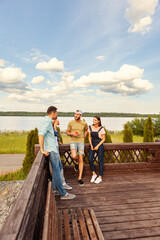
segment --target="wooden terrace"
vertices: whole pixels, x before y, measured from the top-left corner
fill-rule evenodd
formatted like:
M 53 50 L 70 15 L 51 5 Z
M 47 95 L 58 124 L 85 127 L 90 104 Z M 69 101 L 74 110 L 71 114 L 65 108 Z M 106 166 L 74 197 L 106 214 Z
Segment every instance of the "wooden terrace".
M 105 144 L 104 175 L 103 182 L 99 184 L 90 183 L 91 174 L 88 162 L 88 150 L 89 146 L 86 143 L 85 152 L 85 165 L 83 178 L 85 185 L 79 186 L 77 180 L 78 174 L 74 171 L 69 149 L 69 145 L 64 145 L 60 146 L 60 154 L 63 159 L 66 181 L 74 189 L 69 191 L 76 194 L 76 198 L 72 200 L 62 200 L 58 197 L 55 197 L 58 210 L 70 209 L 89 208 L 93 209 L 105 240 L 114 239 L 137 239 L 156 240 L 160 239 L 160 142 L 156 143 L 144 143 L 112 144 Z M 0 235 L 0 240 L 17 239 L 41 239 L 44 229 L 44 219 L 49 172 L 47 159 L 39 152 L 39 147 L 37 144 L 35 153 L 37 156 L 23 188 L 11 213 L 8 218 Z M 63 233 L 63 239 L 67 239 L 65 233 L 65 229 L 62 229 Z M 72 235 L 71 239 L 75 239 L 73 236 L 71 226 L 70 231 Z M 52 236 L 45 239 L 57 239 Z M 95 164 L 98 158 L 95 155 Z M 84 239 L 81 234 L 80 235 L 81 239 Z

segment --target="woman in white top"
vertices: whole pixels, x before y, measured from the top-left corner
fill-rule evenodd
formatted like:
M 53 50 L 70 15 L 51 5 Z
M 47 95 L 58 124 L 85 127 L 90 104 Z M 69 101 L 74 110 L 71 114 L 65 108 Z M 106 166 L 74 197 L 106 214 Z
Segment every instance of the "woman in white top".
M 105 142 L 105 131 L 103 125 L 102 127 L 100 116 L 94 116 L 93 121 L 93 125 L 89 126 L 89 141 L 90 145 L 89 154 L 89 160 L 92 173 L 92 175 L 91 182 L 98 183 L 102 182 L 103 172 L 103 163 L 104 151 L 104 147 L 103 143 Z M 95 152 L 99 153 L 98 154 L 99 168 L 99 177 L 97 177 L 97 175 L 95 171 L 94 158 Z

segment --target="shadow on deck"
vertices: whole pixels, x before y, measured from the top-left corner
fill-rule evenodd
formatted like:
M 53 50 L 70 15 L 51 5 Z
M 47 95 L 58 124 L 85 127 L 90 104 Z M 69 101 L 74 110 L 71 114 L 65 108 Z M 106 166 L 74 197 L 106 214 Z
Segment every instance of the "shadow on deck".
M 77 175 L 73 169 L 65 174 L 66 180 L 74 189 L 70 191 L 78 196 L 75 199 L 66 201 L 60 200 L 57 196 L 56 199 L 58 209 L 71 208 L 69 207 L 76 208 L 80 207 L 85 208 L 92 208 L 94 211 L 105 239 L 154 239 L 160 239 L 160 173 L 147 173 L 112 175 L 105 175 L 101 184 L 90 183 L 90 176 L 86 175 L 84 178 L 85 186 L 79 186 L 77 180 Z

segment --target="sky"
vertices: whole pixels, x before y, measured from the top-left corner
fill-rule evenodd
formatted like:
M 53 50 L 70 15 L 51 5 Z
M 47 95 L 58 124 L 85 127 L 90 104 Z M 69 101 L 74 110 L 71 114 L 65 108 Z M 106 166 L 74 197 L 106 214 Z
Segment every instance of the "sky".
M 56 106 L 59 111 L 73 111 L 80 109 L 84 112 L 113 112 L 136 113 L 159 113 L 160 93 L 160 2 L 156 0 L 52 0 L 0 0 L 0 111 L 46 111 L 49 106 Z

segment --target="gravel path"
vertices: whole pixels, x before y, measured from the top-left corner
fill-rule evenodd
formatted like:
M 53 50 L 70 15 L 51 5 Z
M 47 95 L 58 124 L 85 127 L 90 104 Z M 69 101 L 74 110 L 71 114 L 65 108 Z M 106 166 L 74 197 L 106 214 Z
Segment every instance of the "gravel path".
M 0 182 L 0 230 L 1 230 L 6 218 L 10 212 L 10 211 L 16 200 L 21 190 L 24 183 L 24 181 L 20 180 L 18 181 L 4 181 Z

